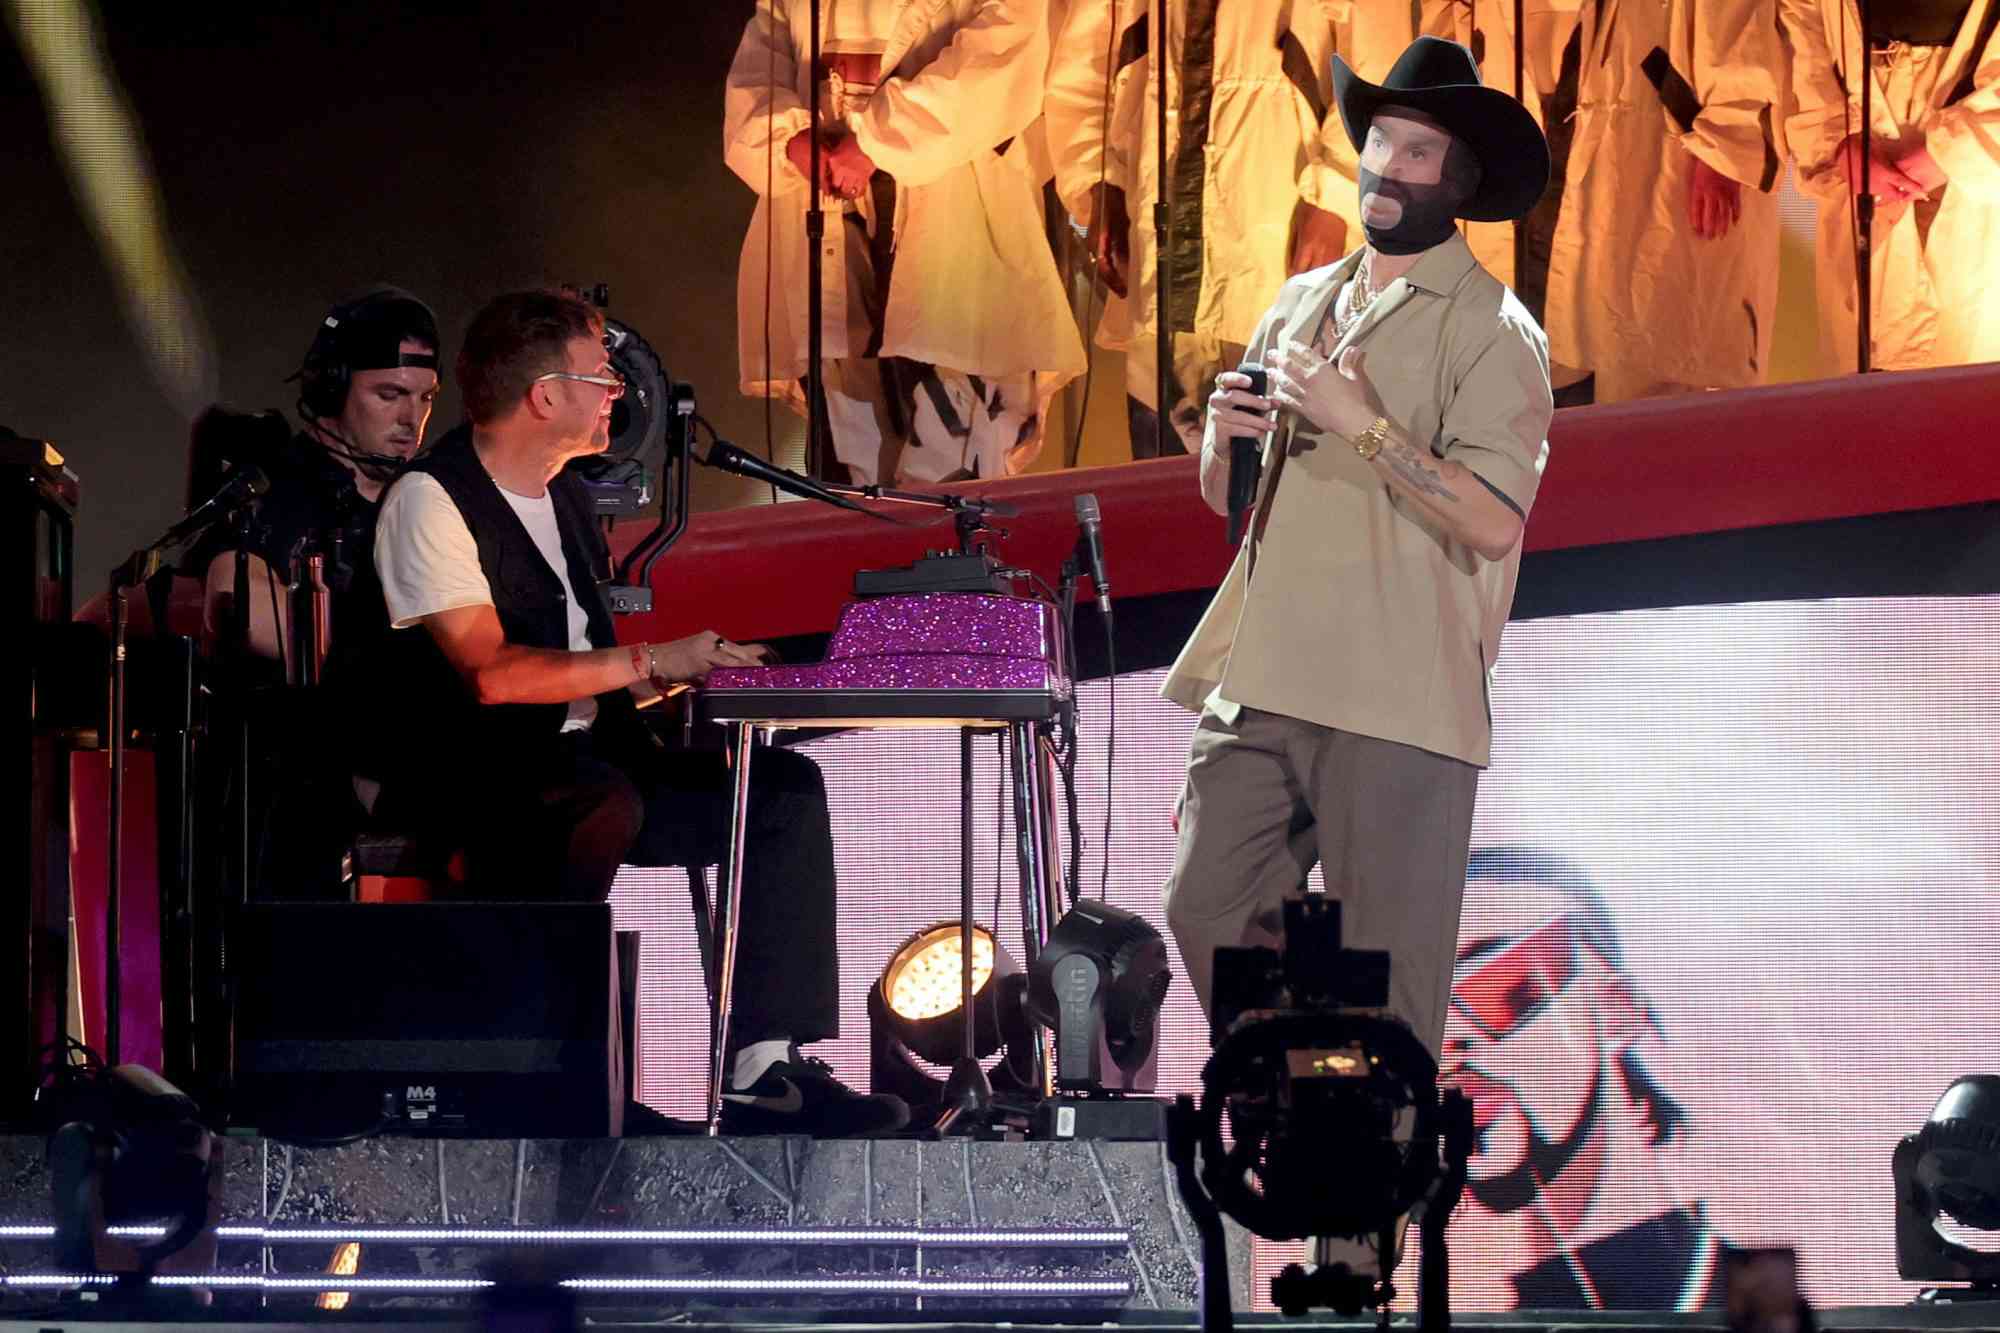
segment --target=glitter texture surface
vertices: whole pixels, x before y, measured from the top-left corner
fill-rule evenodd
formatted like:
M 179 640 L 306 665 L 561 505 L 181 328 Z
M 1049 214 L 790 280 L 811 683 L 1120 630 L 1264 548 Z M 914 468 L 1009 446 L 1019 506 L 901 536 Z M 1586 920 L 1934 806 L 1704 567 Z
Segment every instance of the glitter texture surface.
M 1047 689 L 1066 696 L 1070 684 L 1059 663 L 1054 607 L 1045 602 L 973 593 L 928 593 L 857 601 L 845 607 L 830 642 L 827 661 L 816 665 L 717 669 L 706 682 L 711 689 L 769 688 L 774 689 Z

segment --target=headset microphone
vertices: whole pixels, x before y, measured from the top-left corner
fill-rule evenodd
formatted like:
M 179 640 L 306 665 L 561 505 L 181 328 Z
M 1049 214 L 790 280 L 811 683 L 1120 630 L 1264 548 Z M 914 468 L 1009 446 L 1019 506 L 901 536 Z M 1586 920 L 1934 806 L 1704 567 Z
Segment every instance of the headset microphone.
M 321 437 L 318 441 L 328 452 L 365 466 L 401 473 L 412 465 L 414 458 L 354 449 L 329 422 L 316 421 L 312 424 Z

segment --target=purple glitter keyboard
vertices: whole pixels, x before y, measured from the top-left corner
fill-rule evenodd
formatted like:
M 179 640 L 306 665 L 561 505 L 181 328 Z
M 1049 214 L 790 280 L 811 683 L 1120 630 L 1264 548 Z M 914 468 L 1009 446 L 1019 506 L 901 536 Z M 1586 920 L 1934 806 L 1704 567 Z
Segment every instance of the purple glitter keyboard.
M 1052 718 L 1071 693 L 1071 677 L 1054 606 L 1044 601 L 974 593 L 929 593 L 858 600 L 843 608 L 824 662 L 815 665 L 717 669 L 702 691 L 703 716 L 719 722 L 796 721 L 822 725 L 861 725 L 889 722 L 1025 721 Z

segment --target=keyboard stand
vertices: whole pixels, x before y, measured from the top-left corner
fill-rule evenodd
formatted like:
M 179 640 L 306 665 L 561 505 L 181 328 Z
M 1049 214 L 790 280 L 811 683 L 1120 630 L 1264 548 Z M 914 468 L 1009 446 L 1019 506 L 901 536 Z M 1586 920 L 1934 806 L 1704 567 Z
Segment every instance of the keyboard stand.
M 962 1000 L 966 1046 L 951 1081 L 944 1128 L 967 1129 L 990 1095 L 982 1073 L 975 1079 L 963 1069 L 974 1048 L 973 976 L 972 739 L 975 732 L 1005 731 L 1012 784 L 1025 962 L 1031 968 L 1062 908 L 1062 877 L 1056 819 L 1054 745 L 1049 733 L 1056 702 L 1044 691 L 884 691 L 732 689 L 709 691 L 700 702 L 705 718 L 728 726 L 733 736 L 734 785 L 730 838 L 724 882 L 714 901 L 711 935 L 716 963 L 713 992 L 707 1130 L 712 1137 L 719 1132 L 733 996 L 752 762 L 756 739 L 787 728 L 958 728 L 961 733 L 961 922 Z M 1034 1082 L 1045 1097 L 1053 1091 L 1047 1037 L 1038 1030 L 1033 1054 Z M 910 696 L 931 693 L 935 712 L 925 712 Z

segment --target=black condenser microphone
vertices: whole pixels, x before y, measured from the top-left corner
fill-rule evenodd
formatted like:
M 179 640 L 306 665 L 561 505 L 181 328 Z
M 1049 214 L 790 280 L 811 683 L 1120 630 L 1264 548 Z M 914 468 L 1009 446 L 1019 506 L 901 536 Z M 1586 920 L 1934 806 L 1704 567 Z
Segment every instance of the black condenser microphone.
M 260 468 L 250 464 L 242 464 L 230 473 L 217 492 L 172 526 L 156 546 L 161 549 L 178 544 L 249 504 L 265 494 L 269 488 L 268 478 Z
M 1099 502 L 1094 493 L 1083 493 L 1075 497 L 1074 508 L 1081 531 L 1079 543 L 1083 548 L 1087 565 L 1095 590 L 1096 602 L 1100 612 L 1108 621 L 1111 615 L 1111 587 L 1105 565 Z
M 1228 544 L 1235 547 L 1242 539 L 1249 515 L 1255 505 L 1261 480 L 1261 461 L 1263 442 L 1259 437 L 1237 435 L 1229 439 L 1229 472 L 1227 498 L 1228 514 Z M 1252 380 L 1248 391 L 1259 396 L 1268 393 L 1268 374 L 1260 363 L 1246 362 L 1237 371 Z
M 859 508 L 846 499 L 821 487 L 807 477 L 766 462 L 726 441 L 718 439 L 712 441 L 705 457 L 699 459 L 704 465 L 751 478 L 789 493 L 846 508 Z

